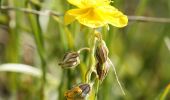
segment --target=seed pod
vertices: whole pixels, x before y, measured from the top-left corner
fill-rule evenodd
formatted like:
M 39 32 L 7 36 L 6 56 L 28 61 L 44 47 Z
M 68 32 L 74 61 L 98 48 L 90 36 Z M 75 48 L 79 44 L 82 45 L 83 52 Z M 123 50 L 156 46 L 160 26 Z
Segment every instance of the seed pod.
M 107 61 L 108 55 L 109 52 L 107 47 L 104 41 L 102 41 L 104 40 L 100 41 L 97 43 L 95 55 L 98 62 L 101 64 L 105 63 Z
M 82 98 L 86 97 L 86 95 L 90 92 L 91 88 L 89 84 L 83 84 L 79 85 L 79 88 L 82 90 L 81 97 L 84 97 Z
M 108 71 L 109 71 L 110 67 L 109 63 L 107 61 L 103 64 L 97 63 L 96 66 L 97 73 L 99 78 L 99 80 L 103 81 L 107 75 Z
M 80 62 L 79 53 L 75 52 L 69 52 L 65 54 L 63 58 L 63 61 L 58 64 L 61 66 L 63 67 L 61 68 L 67 69 L 71 68 L 75 68 L 79 63 L 80 65 Z
M 81 84 L 72 88 L 73 89 L 69 90 L 65 93 L 65 98 L 66 96 L 67 100 L 85 100 L 85 99 L 90 91 L 91 90 L 91 86 L 90 85 L 85 83 L 86 84 Z

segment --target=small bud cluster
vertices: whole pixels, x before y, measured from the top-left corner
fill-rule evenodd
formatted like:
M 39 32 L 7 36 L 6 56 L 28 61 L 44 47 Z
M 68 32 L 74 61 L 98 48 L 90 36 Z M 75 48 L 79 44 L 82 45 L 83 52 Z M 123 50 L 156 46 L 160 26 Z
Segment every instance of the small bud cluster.
M 70 90 L 68 90 L 65 94 L 65 98 L 66 96 L 67 100 L 86 100 L 88 94 L 90 93 L 92 86 L 93 85 L 96 79 L 102 82 L 105 78 L 106 77 L 111 65 L 111 62 L 108 56 L 109 52 L 109 51 L 104 41 L 98 32 L 96 32 L 95 35 L 96 35 L 94 40 L 95 40 L 93 48 L 82 48 L 79 50 L 75 52 L 69 52 L 64 55 L 63 60 L 58 64 L 64 69 L 72 69 L 77 67 L 80 63 L 80 57 L 79 57 L 82 50 L 91 50 L 91 55 L 93 58 L 91 59 L 93 63 L 94 64 L 91 64 L 90 70 L 88 70 L 86 74 L 86 79 L 87 77 L 86 83 L 80 84 L 74 87 Z M 116 77 L 118 80 L 117 76 L 117 74 Z M 94 57 L 94 62 L 93 60 Z M 114 73 L 116 74 L 116 72 Z M 90 85 L 91 83 L 92 85 Z M 93 74 L 94 73 L 96 74 Z
M 110 66 L 107 61 L 108 57 L 108 53 L 109 53 L 108 49 L 104 41 L 100 39 L 99 39 L 97 44 L 96 42 L 97 47 L 96 45 L 95 55 L 97 63 L 96 65 L 96 69 L 99 79 L 99 80 L 103 80 L 106 76 L 109 70 Z
M 68 90 L 65 94 L 65 98 L 66 96 L 67 100 L 85 100 L 85 99 L 91 90 L 91 85 L 87 83 L 83 83 L 85 84 L 81 84 L 74 87 L 70 90 Z M 83 48 L 78 51 L 76 52 L 69 52 L 64 55 L 63 60 L 57 65 L 59 65 L 64 69 L 72 69 L 79 65 L 80 63 L 80 59 L 79 55 L 82 50 L 90 50 L 86 48 Z
M 58 64 L 61 66 L 63 67 L 61 68 L 67 69 L 71 68 L 75 68 L 76 66 L 80 64 L 80 62 L 79 53 L 75 52 L 69 52 L 65 54 L 63 58 L 63 61 Z
M 99 40 L 97 44 L 96 42 L 97 47 L 96 45 L 96 51 L 95 55 L 97 60 L 98 60 L 98 62 L 102 64 L 106 62 L 108 57 L 108 53 L 109 53 L 108 49 L 104 41 L 103 40 Z

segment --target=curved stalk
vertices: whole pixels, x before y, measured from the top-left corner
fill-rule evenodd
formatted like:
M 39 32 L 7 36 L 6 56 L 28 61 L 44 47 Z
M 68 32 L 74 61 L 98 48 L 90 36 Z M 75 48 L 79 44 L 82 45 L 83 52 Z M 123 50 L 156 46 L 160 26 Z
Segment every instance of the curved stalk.
M 90 48 L 86 47 L 80 49 L 76 52 L 78 53 L 82 53 L 80 52 L 87 50 L 85 51 L 90 51 Z
M 96 41 L 94 31 L 95 33 L 95 28 L 92 32 L 93 35 L 92 36 L 90 46 L 89 44 L 90 50 L 90 55 L 89 64 L 89 68 L 85 76 L 85 82 L 88 83 L 89 83 L 92 71 L 94 70 L 95 64 L 95 57 L 94 59 L 95 47 Z
M 118 84 L 124 96 L 125 95 L 126 95 L 122 86 L 119 80 L 115 67 L 111 60 L 108 58 L 108 60 L 112 67 L 114 71 L 115 76 Z

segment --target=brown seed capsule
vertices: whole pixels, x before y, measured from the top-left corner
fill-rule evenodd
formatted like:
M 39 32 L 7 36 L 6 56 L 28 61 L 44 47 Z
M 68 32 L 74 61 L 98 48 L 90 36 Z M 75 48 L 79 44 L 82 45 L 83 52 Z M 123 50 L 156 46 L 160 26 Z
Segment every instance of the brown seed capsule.
M 61 68 L 67 69 L 71 68 L 75 68 L 79 63 L 80 65 L 80 62 L 79 53 L 75 52 L 69 52 L 65 54 L 63 58 L 63 61 L 58 64 L 61 66 L 63 67 Z
M 91 88 L 89 84 L 83 84 L 79 85 L 79 88 L 82 90 L 81 97 L 84 97 L 82 98 L 86 97 L 86 95 L 90 92 Z
M 107 61 L 108 55 L 109 52 L 107 47 L 104 41 L 102 41 L 104 40 L 100 41 L 97 43 L 95 55 L 98 62 L 101 64 L 105 63 Z
M 103 81 L 107 75 L 108 71 L 109 71 L 110 67 L 109 63 L 107 61 L 103 64 L 97 63 L 96 66 L 97 73 L 99 78 L 99 80 Z
M 72 88 L 73 89 L 69 90 L 65 93 L 65 98 L 66 96 L 67 100 L 84 100 L 90 91 L 91 89 L 90 85 L 85 83 L 86 84 L 81 84 Z

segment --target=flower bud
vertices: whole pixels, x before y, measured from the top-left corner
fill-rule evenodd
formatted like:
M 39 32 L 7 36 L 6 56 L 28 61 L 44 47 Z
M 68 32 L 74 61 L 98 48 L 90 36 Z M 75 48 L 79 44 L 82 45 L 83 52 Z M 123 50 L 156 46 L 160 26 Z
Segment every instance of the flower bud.
M 67 69 L 71 68 L 75 68 L 79 63 L 80 65 L 80 61 L 79 54 L 76 52 L 69 52 L 65 54 L 63 58 L 63 61 L 58 64 L 61 66 L 63 67 L 61 68 Z
M 90 91 L 91 90 L 91 86 L 90 85 L 85 83 L 86 84 L 81 84 L 72 88 L 73 89 L 69 90 L 65 93 L 65 98 L 66 96 L 67 100 L 84 100 Z
M 107 60 L 104 64 L 99 63 L 99 61 L 96 65 L 96 68 L 99 80 L 103 81 L 105 78 L 110 68 L 110 65 Z
M 90 92 L 91 88 L 89 84 L 83 84 L 79 85 L 79 88 L 82 90 L 81 97 L 86 97 L 86 95 Z
M 98 62 L 101 64 L 105 63 L 107 61 L 108 55 L 109 52 L 107 47 L 104 41 L 102 41 L 104 40 L 100 41 L 97 43 L 95 55 Z

